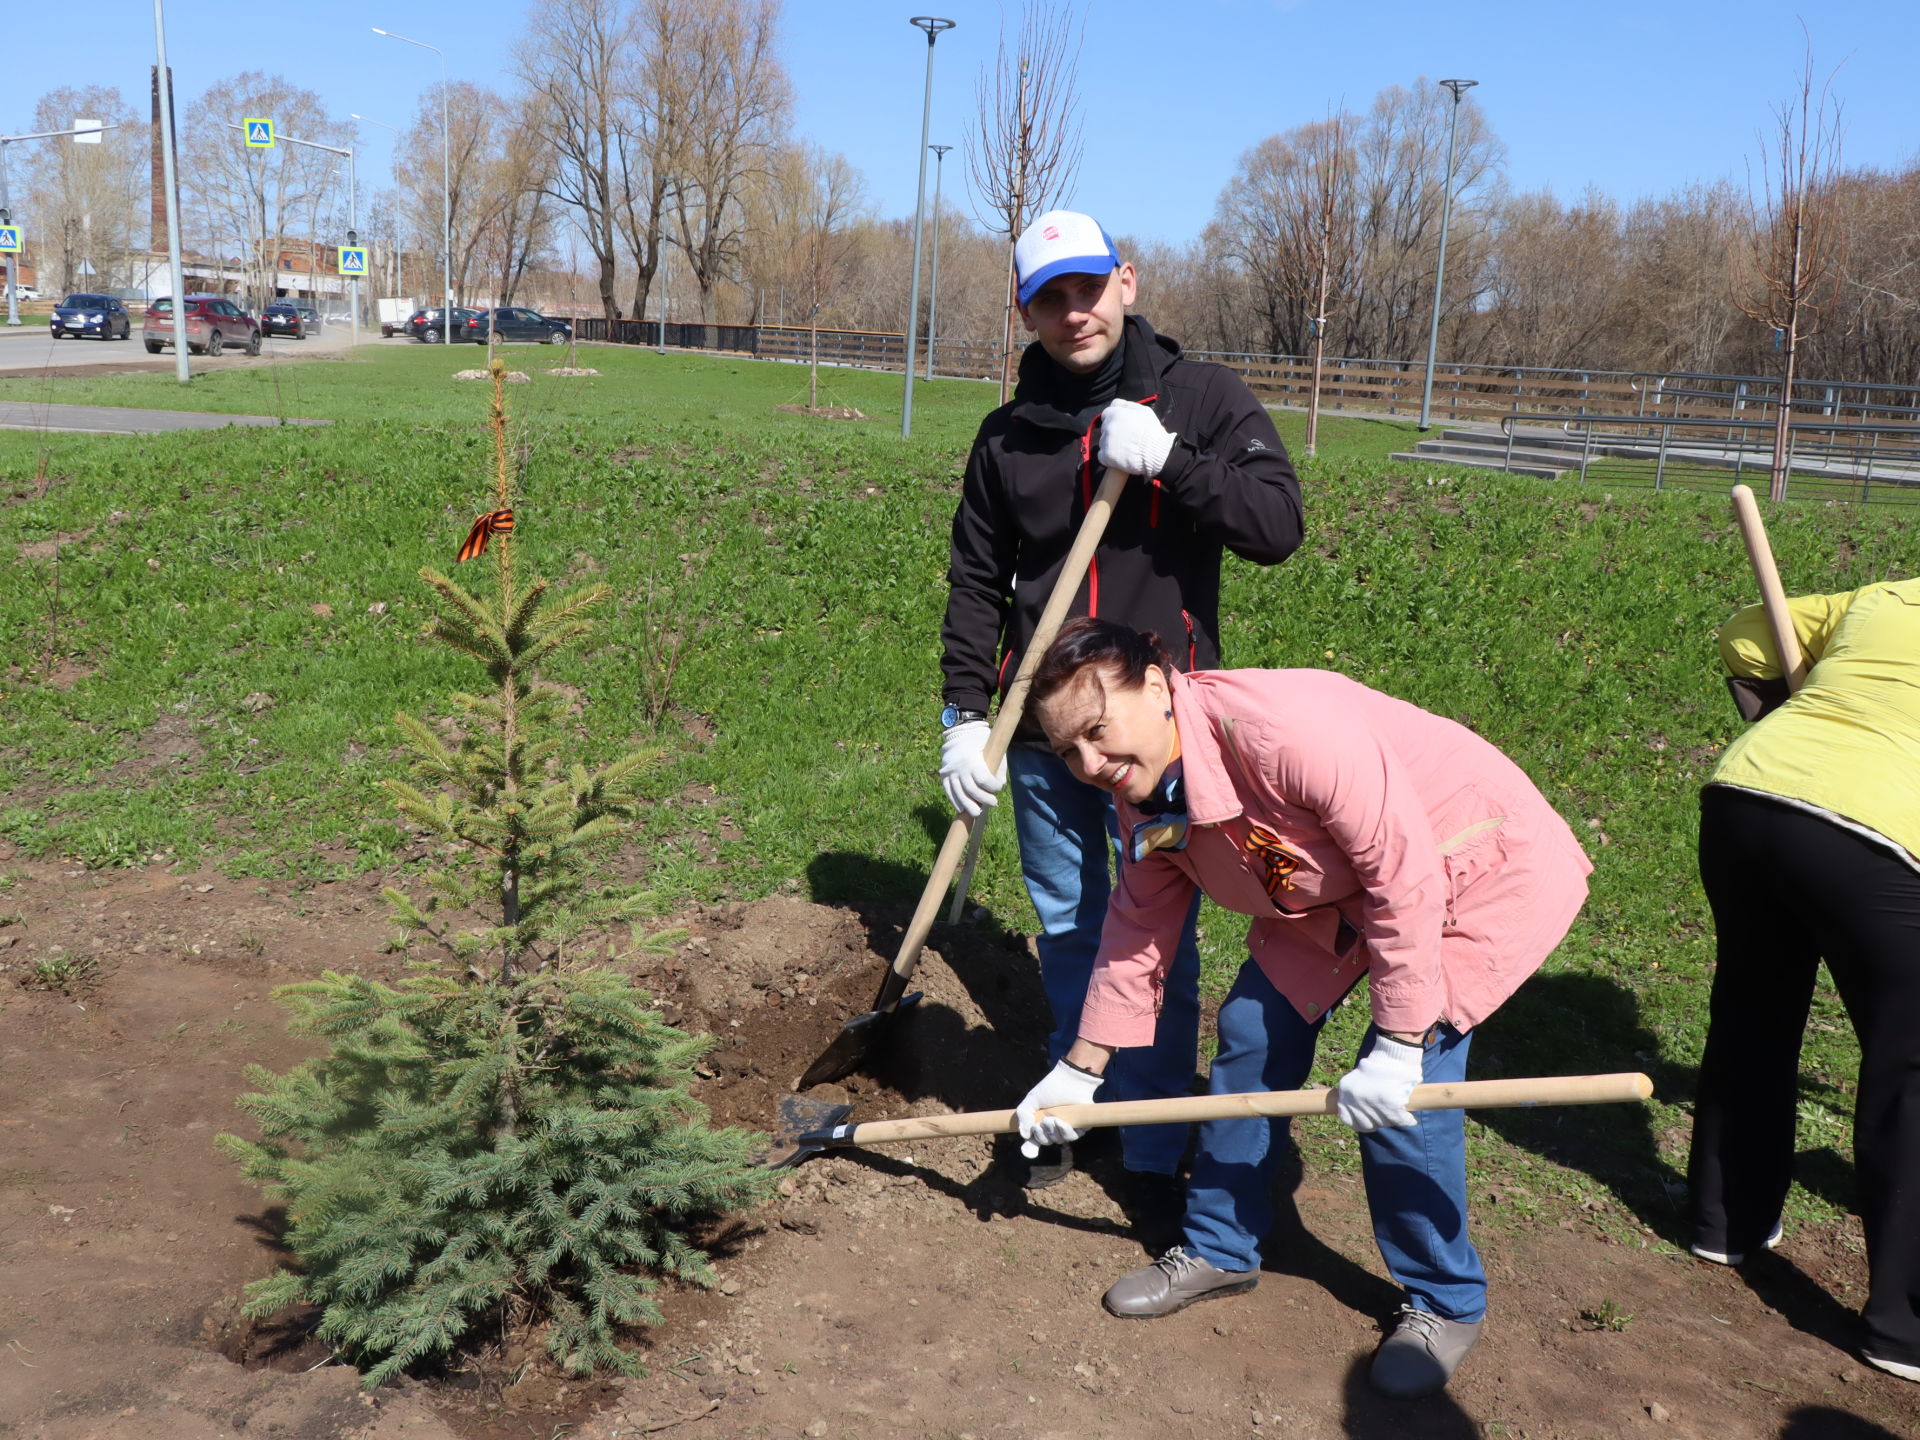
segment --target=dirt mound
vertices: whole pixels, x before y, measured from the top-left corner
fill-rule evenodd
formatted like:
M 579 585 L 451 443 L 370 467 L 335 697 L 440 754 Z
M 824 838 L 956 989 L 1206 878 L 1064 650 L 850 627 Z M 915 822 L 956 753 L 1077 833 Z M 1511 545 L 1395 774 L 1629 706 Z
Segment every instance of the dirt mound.
M 714 1035 L 721 1045 L 705 1059 L 698 1093 L 718 1122 L 764 1129 L 773 1124 L 778 1102 L 853 1017 L 867 1012 L 898 949 L 908 914 L 893 909 L 862 913 L 776 897 L 702 911 L 684 920 L 691 936 L 673 955 L 640 962 L 634 972 L 677 1026 Z M 1007 1106 L 1011 1092 L 1044 1066 L 1045 1000 L 1023 938 L 994 929 L 937 926 L 909 989 L 923 996 L 881 1031 L 867 1066 L 837 1085 L 815 1086 L 810 1097 L 855 1104 L 859 1118 Z

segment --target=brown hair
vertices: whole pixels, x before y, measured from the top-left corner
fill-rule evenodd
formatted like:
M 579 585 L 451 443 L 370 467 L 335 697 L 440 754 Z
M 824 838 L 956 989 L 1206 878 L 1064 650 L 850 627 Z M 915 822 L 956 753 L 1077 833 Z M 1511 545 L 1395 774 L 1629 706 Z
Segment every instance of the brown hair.
M 1115 673 L 1120 689 L 1133 690 L 1144 684 L 1147 668 L 1157 666 L 1165 673 L 1172 673 L 1173 663 L 1157 635 L 1096 617 L 1084 616 L 1068 621 L 1043 655 L 1030 682 L 1027 705 L 1036 708 L 1072 683 L 1087 668 L 1098 665 Z

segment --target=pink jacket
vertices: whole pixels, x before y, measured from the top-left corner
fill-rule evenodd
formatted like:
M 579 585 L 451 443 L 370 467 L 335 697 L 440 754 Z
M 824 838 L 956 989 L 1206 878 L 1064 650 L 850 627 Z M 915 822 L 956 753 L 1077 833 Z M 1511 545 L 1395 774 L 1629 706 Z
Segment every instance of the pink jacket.
M 1106 918 L 1078 1034 L 1097 1043 L 1125 1047 L 1151 1044 L 1163 977 L 1197 885 L 1217 904 L 1255 917 L 1249 936 L 1251 957 L 1304 1018 L 1319 1019 L 1365 974 L 1371 978 L 1373 1020 L 1384 1029 L 1421 1032 L 1442 1018 L 1465 1031 L 1494 1011 L 1561 941 L 1585 899 L 1590 863 L 1569 828 L 1516 765 L 1468 729 L 1334 673 L 1315 670 L 1224 670 L 1171 676 L 1189 819 L 1185 849 L 1157 848 L 1125 861 Z M 1144 818 L 1123 800 L 1119 807 L 1123 841 Z

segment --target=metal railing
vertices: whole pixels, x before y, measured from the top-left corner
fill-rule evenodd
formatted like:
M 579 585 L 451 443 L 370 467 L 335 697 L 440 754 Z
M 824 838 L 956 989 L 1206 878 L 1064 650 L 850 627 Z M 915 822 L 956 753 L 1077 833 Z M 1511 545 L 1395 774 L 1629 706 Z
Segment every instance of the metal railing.
M 1568 416 L 1539 410 L 1501 417 L 1508 466 L 1512 465 L 1516 441 L 1535 450 L 1564 451 L 1581 481 L 1600 480 L 1613 484 L 1700 490 L 1720 489 L 1734 483 L 1771 479 L 1775 420 L 1632 414 Z M 1808 419 L 1788 422 L 1787 493 L 1792 497 L 1876 503 L 1920 503 L 1920 425 Z M 1568 444 L 1549 437 L 1520 435 L 1516 427 L 1527 423 L 1556 425 Z
M 1432 414 L 1441 421 L 1491 421 L 1519 417 L 1622 419 L 1655 417 L 1680 421 L 1719 420 L 1733 443 L 1737 429 L 1755 420 L 1768 425 L 1781 400 L 1779 378 L 1689 371 L 1666 373 L 1444 363 L 1436 366 Z M 817 333 L 806 327 L 763 324 L 713 325 L 667 320 L 647 319 L 610 321 L 585 315 L 575 322 L 581 340 L 737 353 L 769 360 L 806 361 L 813 353 Z M 1424 376 L 1423 361 L 1327 356 L 1318 390 L 1323 411 L 1394 415 L 1417 413 Z M 1920 386 L 1814 380 L 1797 380 L 1792 391 L 1795 422 L 1920 418 Z M 1308 356 L 1189 350 L 1189 356 L 1234 368 L 1263 402 L 1303 408 L 1313 389 L 1313 363 Z M 899 333 L 824 328 L 817 332 L 818 358 L 824 364 L 898 372 L 905 363 L 905 337 Z M 1002 348 L 996 340 L 940 337 L 933 344 L 935 374 L 982 379 L 999 377 Z

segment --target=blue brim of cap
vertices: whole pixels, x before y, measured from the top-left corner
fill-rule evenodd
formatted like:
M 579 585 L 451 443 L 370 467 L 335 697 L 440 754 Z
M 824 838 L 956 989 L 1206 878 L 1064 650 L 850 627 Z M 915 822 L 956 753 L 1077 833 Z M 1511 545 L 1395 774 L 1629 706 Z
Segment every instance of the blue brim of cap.
M 1021 306 L 1028 306 L 1034 294 L 1050 280 L 1064 274 L 1106 274 L 1118 268 L 1120 263 L 1110 251 L 1097 254 L 1062 258 L 1042 266 L 1030 277 L 1023 280 L 1017 291 L 1018 301 Z

